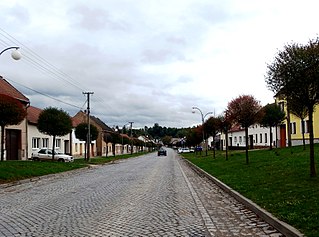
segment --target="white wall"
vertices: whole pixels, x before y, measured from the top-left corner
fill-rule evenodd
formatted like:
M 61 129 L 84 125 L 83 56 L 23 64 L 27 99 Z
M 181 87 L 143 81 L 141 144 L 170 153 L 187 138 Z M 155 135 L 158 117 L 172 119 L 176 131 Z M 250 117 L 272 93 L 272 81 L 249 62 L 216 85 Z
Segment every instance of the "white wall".
M 38 149 L 45 148 L 47 148 L 52 149 L 53 143 L 53 137 L 39 132 L 39 131 L 36 126 L 32 124 L 28 124 L 28 158 L 31 158 L 32 152 Z M 67 135 L 60 137 L 56 137 L 56 140 L 60 139 L 60 143 L 59 147 L 55 147 L 56 151 L 59 151 L 64 153 L 68 153 L 68 150 L 66 146 L 65 148 L 65 142 L 69 142 L 70 144 L 70 138 L 68 133 Z M 46 145 L 44 141 L 44 140 L 48 141 Z M 36 139 L 39 142 L 35 142 Z
M 269 147 L 270 143 L 270 129 L 265 127 L 261 127 L 260 125 L 256 124 L 254 125 L 249 127 L 248 132 L 248 136 L 253 136 L 253 143 L 254 147 Z M 237 131 L 229 132 L 228 135 L 228 145 L 231 146 L 245 147 L 246 143 L 245 135 L 245 131 L 243 130 L 239 130 Z M 272 141 L 273 146 L 275 146 L 276 138 L 276 129 L 272 128 L 272 134 L 273 143 Z M 225 134 L 221 134 L 221 139 L 223 142 L 223 149 L 227 148 L 226 147 L 225 142 Z M 279 133 L 279 127 L 278 129 L 278 135 Z M 279 139 L 279 136 L 277 136 L 277 139 Z M 248 144 L 250 144 L 250 141 L 248 141 Z

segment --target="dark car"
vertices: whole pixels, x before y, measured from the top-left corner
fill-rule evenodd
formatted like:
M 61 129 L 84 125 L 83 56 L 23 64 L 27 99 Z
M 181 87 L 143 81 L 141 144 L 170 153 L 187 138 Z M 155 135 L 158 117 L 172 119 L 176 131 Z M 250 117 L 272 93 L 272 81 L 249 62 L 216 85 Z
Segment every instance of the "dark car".
M 160 155 L 166 156 L 167 155 L 167 151 L 163 148 L 160 148 L 158 151 L 158 156 L 162 156 Z

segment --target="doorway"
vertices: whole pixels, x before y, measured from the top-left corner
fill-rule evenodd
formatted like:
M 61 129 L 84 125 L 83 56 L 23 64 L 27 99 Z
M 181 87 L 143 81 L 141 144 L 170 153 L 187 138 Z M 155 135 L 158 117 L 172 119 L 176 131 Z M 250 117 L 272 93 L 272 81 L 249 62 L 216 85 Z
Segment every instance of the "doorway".
M 21 130 L 13 129 L 6 129 L 5 143 L 6 151 L 6 160 L 17 160 L 21 159 L 20 154 L 19 156 L 21 149 Z

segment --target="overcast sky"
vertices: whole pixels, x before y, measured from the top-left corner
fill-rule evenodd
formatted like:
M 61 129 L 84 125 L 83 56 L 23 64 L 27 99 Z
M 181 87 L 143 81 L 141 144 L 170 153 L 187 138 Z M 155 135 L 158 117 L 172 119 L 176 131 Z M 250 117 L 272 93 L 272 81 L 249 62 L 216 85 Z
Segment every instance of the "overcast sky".
M 192 106 L 200 108 L 204 114 L 215 111 L 215 115 L 221 114 L 232 99 L 244 94 L 252 95 L 264 105 L 274 101 L 272 92 L 268 90 L 265 81 L 267 66 L 273 59 L 276 54 L 285 44 L 293 42 L 304 43 L 318 36 L 319 28 L 318 0 L 293 1 L 289 0 L 134 0 L 54 0 L 50 1 L 36 0 L 0 0 L 0 51 L 10 46 L 20 46 L 23 57 L 18 62 L 11 59 L 9 50 L 0 56 L 0 74 L 30 99 L 31 105 L 42 109 L 51 106 L 63 109 L 73 116 L 81 109 L 86 109 L 86 96 L 81 92 L 94 92 L 90 100 L 91 114 L 98 117 L 111 127 L 115 125 L 121 127 L 129 121 L 134 121 L 133 127 L 153 126 L 155 122 L 162 126 L 173 127 L 187 127 L 202 123 L 200 113 L 192 113 Z

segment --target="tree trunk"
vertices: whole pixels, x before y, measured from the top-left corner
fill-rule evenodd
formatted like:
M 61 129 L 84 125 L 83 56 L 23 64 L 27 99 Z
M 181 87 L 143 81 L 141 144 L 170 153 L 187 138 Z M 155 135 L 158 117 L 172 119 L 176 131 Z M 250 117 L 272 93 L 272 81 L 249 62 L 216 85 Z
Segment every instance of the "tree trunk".
M 290 114 L 289 105 L 287 105 L 287 133 L 288 143 L 288 147 L 291 147 L 292 146 L 291 139 L 291 131 L 290 118 Z
M 5 131 L 5 126 L 1 125 L 1 161 L 4 161 L 4 131 L 5 133 L 4 129 Z
M 226 159 L 227 161 L 228 159 L 228 131 L 227 130 L 225 136 L 226 134 L 226 140 L 225 138 L 226 142 L 225 140 L 226 145 L 225 143 L 226 147 L 226 153 L 225 151 Z
M 313 106 L 309 107 L 309 134 L 310 152 L 310 176 L 312 177 L 316 177 L 316 170 L 314 154 L 314 141 L 313 124 Z
M 304 119 L 302 119 L 302 132 L 303 146 L 304 151 L 306 149 L 305 142 L 305 126 Z
M 215 149 L 215 136 L 213 136 L 213 158 L 215 159 L 216 158 Z
M 246 147 L 246 164 L 249 164 L 248 149 L 248 127 L 245 127 L 245 133 Z
M 53 139 L 52 152 L 52 162 L 54 160 L 55 154 L 55 145 L 56 137 L 54 134 Z
M 272 150 L 273 134 L 272 133 L 272 128 L 270 125 L 270 150 Z

